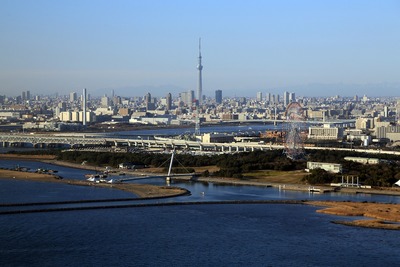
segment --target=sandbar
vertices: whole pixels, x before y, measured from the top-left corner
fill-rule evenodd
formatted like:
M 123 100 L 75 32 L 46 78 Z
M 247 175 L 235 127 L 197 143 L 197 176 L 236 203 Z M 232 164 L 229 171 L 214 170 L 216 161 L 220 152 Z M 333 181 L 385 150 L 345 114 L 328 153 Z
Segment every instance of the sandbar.
M 342 216 L 349 216 L 366 217 L 365 219 L 349 221 L 334 221 L 332 222 L 345 225 L 354 226 L 394 230 L 400 230 L 400 204 L 379 203 L 371 202 L 357 202 L 325 201 L 311 201 L 305 203 L 316 206 L 321 206 L 326 207 L 317 211 L 317 212 L 326 214 Z
M 142 184 L 124 183 L 109 184 L 105 183 L 97 183 L 91 182 L 84 180 L 60 179 L 57 175 L 44 173 L 37 173 L 22 171 L 0 169 L 0 179 L 13 179 L 34 181 L 41 182 L 64 183 L 72 185 L 83 186 L 92 186 L 106 188 L 111 188 L 126 191 L 132 193 L 141 198 L 169 197 L 182 195 L 189 194 L 188 190 L 182 188 L 169 186 L 159 186 Z

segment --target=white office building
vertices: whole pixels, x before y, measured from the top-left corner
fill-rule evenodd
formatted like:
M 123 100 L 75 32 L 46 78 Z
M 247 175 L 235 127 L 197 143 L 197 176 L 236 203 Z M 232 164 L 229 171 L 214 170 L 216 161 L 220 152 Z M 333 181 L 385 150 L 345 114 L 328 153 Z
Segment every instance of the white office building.
M 330 124 L 324 124 L 323 128 L 318 126 L 310 127 L 309 128 L 308 138 L 310 139 L 321 140 L 338 140 L 343 138 L 343 128 L 335 127 L 331 127 Z

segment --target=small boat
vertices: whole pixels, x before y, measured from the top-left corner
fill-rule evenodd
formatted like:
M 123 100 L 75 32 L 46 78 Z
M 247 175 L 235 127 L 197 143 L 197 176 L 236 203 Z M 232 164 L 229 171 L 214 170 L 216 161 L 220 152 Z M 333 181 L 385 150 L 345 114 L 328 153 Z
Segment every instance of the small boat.
M 86 180 L 91 182 L 95 182 L 98 180 L 93 176 L 86 179 Z
M 100 175 L 96 174 L 85 174 L 85 176 L 84 174 L 85 178 L 92 178 L 92 177 L 96 178 L 100 178 Z

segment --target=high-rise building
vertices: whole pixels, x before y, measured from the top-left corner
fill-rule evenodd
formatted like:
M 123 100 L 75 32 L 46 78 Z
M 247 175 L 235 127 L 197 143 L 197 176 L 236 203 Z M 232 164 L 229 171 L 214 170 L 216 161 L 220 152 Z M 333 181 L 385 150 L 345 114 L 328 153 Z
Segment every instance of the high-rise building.
M 172 97 L 171 93 L 168 93 L 166 97 L 166 110 L 170 110 L 172 105 Z
M 185 105 L 190 106 L 192 105 L 195 98 L 194 97 L 194 91 L 192 90 L 188 90 L 190 91 L 184 92 L 179 93 L 180 100 L 183 102 L 184 102 Z
M 195 99 L 195 95 L 193 90 L 189 90 L 187 94 L 187 103 L 188 105 L 192 105 L 192 104 Z
M 105 108 L 110 106 L 110 100 L 106 95 L 102 97 L 101 100 L 101 107 L 105 107 Z
M 215 97 L 216 103 L 221 104 L 222 102 L 222 90 L 216 90 L 215 93 Z
M 119 96 L 114 96 L 112 100 L 114 106 L 116 106 L 121 105 L 122 101 L 121 97 Z
M 82 106 L 82 111 L 83 109 L 82 118 L 82 122 L 83 126 L 86 126 L 87 119 L 86 114 L 86 109 L 87 101 L 86 99 L 87 95 L 86 88 L 83 89 Z
M 257 92 L 256 100 L 260 102 L 262 101 L 262 92 Z
M 283 100 L 285 108 L 290 102 L 289 95 L 289 94 L 286 90 L 283 95 Z
M 399 124 L 400 122 L 400 100 L 397 100 L 396 111 L 396 120 Z
M 271 99 L 272 101 L 271 97 L 271 93 L 267 93 L 266 96 L 266 102 L 267 100 L 268 104 L 271 104 Z
M 66 108 L 67 106 L 65 102 L 61 102 L 59 103 L 58 104 L 59 109 L 60 107 L 60 112 L 66 111 Z
M 297 101 L 295 99 L 295 93 L 293 92 L 292 91 L 289 95 L 289 103 Z
M 389 117 L 389 111 L 388 106 L 384 106 L 384 117 L 387 117 L 385 118 Z
M 147 93 L 145 96 L 145 100 L 146 110 L 155 110 L 155 103 L 154 103 L 150 93 Z
M 77 100 L 77 96 L 76 92 L 71 92 L 70 95 L 70 102 L 73 102 Z
M 151 94 L 149 93 L 148 92 L 145 96 L 145 103 L 151 103 Z
M 26 91 L 26 99 L 29 100 L 30 100 L 31 96 L 30 95 L 30 91 L 28 91 L 30 90 Z

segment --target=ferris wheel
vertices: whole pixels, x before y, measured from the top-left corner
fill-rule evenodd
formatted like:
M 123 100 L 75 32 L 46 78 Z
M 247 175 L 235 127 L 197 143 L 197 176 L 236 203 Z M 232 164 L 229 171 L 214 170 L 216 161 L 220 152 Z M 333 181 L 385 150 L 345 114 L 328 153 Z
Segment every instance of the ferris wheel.
M 301 131 L 304 120 L 304 114 L 303 109 L 298 102 L 292 102 L 287 106 L 285 114 L 286 122 L 284 125 L 286 134 L 285 136 L 284 143 L 285 148 L 284 152 L 289 159 L 296 160 L 303 158 L 305 154 L 304 151 L 304 146 L 303 139 L 301 135 Z

